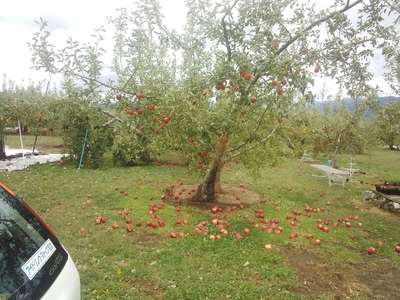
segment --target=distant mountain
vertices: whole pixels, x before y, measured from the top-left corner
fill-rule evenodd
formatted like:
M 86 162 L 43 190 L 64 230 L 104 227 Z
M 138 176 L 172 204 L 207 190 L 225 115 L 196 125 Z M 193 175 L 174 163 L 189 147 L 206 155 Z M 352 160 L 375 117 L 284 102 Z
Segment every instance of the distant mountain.
M 389 96 L 385 97 L 378 97 L 378 100 L 382 106 L 388 102 L 392 102 L 399 101 L 400 99 L 400 97 L 396 97 Z
M 379 100 L 380 105 L 384 105 L 390 102 L 400 101 L 400 97 L 387 96 L 385 97 L 378 97 L 378 102 Z M 311 108 L 316 108 L 322 111 L 324 111 L 324 104 L 325 106 L 327 102 L 325 101 L 315 101 L 314 104 L 311 105 Z M 354 99 L 348 98 L 349 99 L 345 99 L 346 105 L 349 111 L 354 111 Z M 332 108 L 334 107 L 334 102 L 330 102 L 331 109 Z

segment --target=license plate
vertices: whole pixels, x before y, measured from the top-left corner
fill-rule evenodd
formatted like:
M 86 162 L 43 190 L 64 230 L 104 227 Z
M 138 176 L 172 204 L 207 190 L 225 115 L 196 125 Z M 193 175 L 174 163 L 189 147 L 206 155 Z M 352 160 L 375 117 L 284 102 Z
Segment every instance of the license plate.
M 52 242 L 48 239 L 36 252 L 25 264 L 21 267 L 23 271 L 27 276 L 31 281 L 34 277 L 40 270 L 55 251 L 56 249 Z

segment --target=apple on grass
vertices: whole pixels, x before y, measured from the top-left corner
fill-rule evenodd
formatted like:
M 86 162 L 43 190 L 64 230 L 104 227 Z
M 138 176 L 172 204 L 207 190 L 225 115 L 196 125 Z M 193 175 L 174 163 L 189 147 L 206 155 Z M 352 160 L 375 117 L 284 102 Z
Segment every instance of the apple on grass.
M 264 247 L 265 250 L 271 250 L 272 248 L 273 247 L 269 244 L 266 244 Z
M 370 254 L 371 255 L 376 253 L 376 249 L 373 247 L 369 247 L 367 251 L 369 255 Z
M 240 241 L 242 241 L 243 237 L 239 234 L 237 233 L 235 236 L 236 239 Z

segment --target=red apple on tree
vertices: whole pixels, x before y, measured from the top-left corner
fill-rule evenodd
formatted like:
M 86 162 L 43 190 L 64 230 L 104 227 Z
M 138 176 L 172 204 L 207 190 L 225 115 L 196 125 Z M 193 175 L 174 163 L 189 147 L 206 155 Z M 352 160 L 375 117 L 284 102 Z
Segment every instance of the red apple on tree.
M 133 114 L 133 110 L 131 109 L 129 109 L 125 112 L 129 115 L 132 115 Z
M 244 79 L 248 81 L 249 80 L 251 79 L 251 74 L 250 73 L 246 73 L 244 76 Z
M 136 98 L 139 100 L 143 97 L 142 94 L 138 93 L 136 93 Z
M 117 93 L 116 98 L 118 101 L 122 99 L 122 95 L 120 94 L 118 94 Z

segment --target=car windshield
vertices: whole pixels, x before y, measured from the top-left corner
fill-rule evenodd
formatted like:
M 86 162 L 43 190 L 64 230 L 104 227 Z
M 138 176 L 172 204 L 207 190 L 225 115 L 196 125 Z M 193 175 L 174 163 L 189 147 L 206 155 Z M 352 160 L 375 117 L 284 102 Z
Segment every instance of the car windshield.
M 8 193 L 7 191 L 0 187 L 0 300 L 7 299 L 35 299 L 44 293 L 47 285 L 52 283 L 54 270 L 48 271 L 49 268 L 55 269 L 60 265 L 59 261 L 64 260 L 63 255 L 64 252 L 57 240 L 46 228 L 22 203 L 19 198 Z M 44 281 L 50 281 L 46 284 Z

